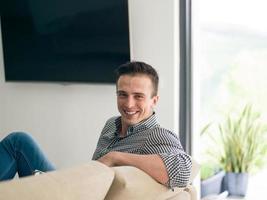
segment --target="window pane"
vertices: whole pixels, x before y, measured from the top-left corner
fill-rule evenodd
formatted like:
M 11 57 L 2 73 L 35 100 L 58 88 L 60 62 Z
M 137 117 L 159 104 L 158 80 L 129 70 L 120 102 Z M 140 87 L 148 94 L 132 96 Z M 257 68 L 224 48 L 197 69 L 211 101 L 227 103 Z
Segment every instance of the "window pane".
M 199 99 L 195 98 L 198 112 L 198 116 L 196 116 L 198 123 L 198 134 L 205 125 L 212 123 L 211 131 L 216 131 L 216 124 L 224 122 L 228 114 L 234 115 L 240 112 L 246 104 L 252 104 L 254 110 L 260 113 L 262 123 L 267 124 L 267 47 L 267 25 L 266 21 L 267 17 L 267 1 L 261 0 L 202 0 L 193 4 L 193 67 L 195 71 L 195 86 L 199 88 Z M 254 175 L 254 179 L 258 176 L 256 185 L 252 187 L 258 190 L 251 195 L 259 193 L 263 194 L 264 190 L 262 185 L 267 177 L 267 173 L 262 170 L 260 176 Z M 203 149 L 208 145 L 205 140 L 201 148 Z M 251 180 L 250 185 L 255 183 Z M 205 157 L 205 154 L 200 157 Z

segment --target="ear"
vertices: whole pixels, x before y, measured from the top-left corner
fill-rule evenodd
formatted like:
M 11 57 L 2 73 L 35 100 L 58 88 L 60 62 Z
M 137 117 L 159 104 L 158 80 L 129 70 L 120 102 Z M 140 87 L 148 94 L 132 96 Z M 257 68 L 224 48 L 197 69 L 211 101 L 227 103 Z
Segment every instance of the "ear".
M 159 97 L 160 96 L 156 95 L 152 97 L 153 105 L 152 103 L 152 108 L 153 108 L 157 105 L 159 98 Z

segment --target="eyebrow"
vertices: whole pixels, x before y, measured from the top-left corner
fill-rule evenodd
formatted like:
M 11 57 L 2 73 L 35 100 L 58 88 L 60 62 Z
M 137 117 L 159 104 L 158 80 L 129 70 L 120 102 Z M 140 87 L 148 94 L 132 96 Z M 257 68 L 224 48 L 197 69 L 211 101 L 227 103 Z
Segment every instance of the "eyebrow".
M 140 95 L 145 96 L 145 94 L 140 92 L 135 92 L 132 94 L 136 95 Z M 122 90 L 119 90 L 115 93 L 119 94 L 123 93 L 126 94 L 128 93 Z

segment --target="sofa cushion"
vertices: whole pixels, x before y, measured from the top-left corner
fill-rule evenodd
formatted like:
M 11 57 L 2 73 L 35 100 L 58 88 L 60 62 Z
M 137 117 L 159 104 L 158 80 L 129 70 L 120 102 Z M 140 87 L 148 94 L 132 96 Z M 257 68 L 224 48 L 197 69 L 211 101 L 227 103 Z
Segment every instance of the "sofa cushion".
M 50 200 L 103 200 L 105 196 L 111 185 L 114 178 L 114 171 L 110 168 L 100 163 L 95 161 L 88 162 L 89 163 L 68 169 L 62 170 L 46 173 L 36 176 L 32 176 L 10 181 L 2 182 L 0 184 L 0 200 Z

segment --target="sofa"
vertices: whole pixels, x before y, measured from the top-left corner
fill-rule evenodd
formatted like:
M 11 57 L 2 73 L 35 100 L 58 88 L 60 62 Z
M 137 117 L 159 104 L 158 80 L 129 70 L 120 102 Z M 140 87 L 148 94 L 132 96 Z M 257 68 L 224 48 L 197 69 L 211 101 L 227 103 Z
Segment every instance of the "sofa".
M 191 184 L 184 188 L 178 188 L 170 189 L 160 184 L 144 172 L 134 167 L 127 166 L 115 167 L 110 168 L 96 161 L 90 161 L 88 163 L 69 168 L 41 174 L 39 175 L 26 177 L 9 181 L 0 182 L 0 200 L 81 200 L 160 200 L 197 200 L 197 194 L 195 189 Z M 193 162 L 193 169 L 190 178 L 191 182 L 198 172 L 198 165 Z

